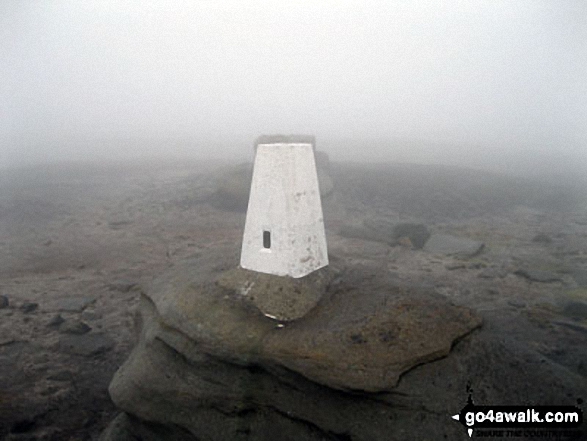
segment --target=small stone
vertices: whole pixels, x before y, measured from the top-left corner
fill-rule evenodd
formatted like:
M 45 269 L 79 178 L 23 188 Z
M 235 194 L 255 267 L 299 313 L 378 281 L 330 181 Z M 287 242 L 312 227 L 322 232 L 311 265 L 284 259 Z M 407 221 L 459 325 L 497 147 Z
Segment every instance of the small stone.
M 90 334 L 78 335 L 63 335 L 59 340 L 58 346 L 61 351 L 69 354 L 85 356 L 91 356 L 106 352 L 110 350 L 114 347 L 115 343 L 113 339 L 104 334 L 98 333 L 88 333 Z
M 67 320 L 62 323 L 59 328 L 59 332 L 67 334 L 71 334 L 80 335 L 88 333 L 92 328 L 82 321 L 74 320 Z
M 59 314 L 55 315 L 47 324 L 48 327 L 56 327 L 60 325 L 65 321 L 61 315 Z
M 34 311 L 38 308 L 38 304 L 33 302 L 24 302 L 20 307 L 21 310 L 25 313 L 29 313 Z
M 0 309 L 3 309 L 8 307 L 9 305 L 9 301 L 8 297 L 4 295 L 0 295 Z

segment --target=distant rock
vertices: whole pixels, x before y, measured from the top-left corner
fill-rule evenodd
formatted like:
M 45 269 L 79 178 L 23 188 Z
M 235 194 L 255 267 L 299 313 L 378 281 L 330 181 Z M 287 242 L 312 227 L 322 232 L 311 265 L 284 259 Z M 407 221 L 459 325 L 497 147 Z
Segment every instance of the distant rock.
M 44 306 L 44 308 L 50 311 L 69 312 L 81 312 L 87 307 L 92 304 L 96 301 L 97 297 L 93 296 L 71 296 L 69 297 L 65 297 L 49 300 Z
M 389 245 L 398 245 L 402 238 L 408 239 L 413 247 L 417 249 L 421 249 L 429 238 L 430 234 L 426 226 L 422 224 L 406 223 L 397 223 L 383 219 L 365 219 L 361 225 L 344 225 L 339 232 L 342 237 L 355 238 L 386 243 Z M 402 243 L 406 244 L 405 239 Z
M 83 311 L 79 317 L 83 320 L 89 320 L 91 321 L 96 320 L 102 318 L 102 314 L 99 313 L 95 311 Z
M 91 356 L 106 352 L 110 350 L 114 347 L 115 343 L 113 339 L 106 335 L 101 333 L 88 333 L 83 335 L 72 335 L 68 334 L 61 336 L 58 343 L 58 347 L 61 351 L 69 354 L 85 356 Z
M 484 247 L 484 243 L 466 238 L 462 238 L 443 234 L 433 234 L 431 236 L 423 247 L 424 251 L 435 254 L 440 254 L 457 256 L 462 257 L 472 257 L 480 253 Z
M 341 226 L 338 232 L 340 236 L 353 239 L 359 239 L 376 242 L 379 242 L 387 244 L 392 240 L 388 232 L 377 230 L 367 227 L 363 224 L 349 224 Z
M 85 323 L 81 321 L 77 320 L 65 320 L 59 327 L 59 332 L 66 334 L 71 334 L 80 335 L 85 334 L 91 331 L 91 327 Z
M 393 230 L 393 234 L 394 238 L 398 240 L 405 237 L 409 239 L 414 248 L 418 249 L 422 249 L 430 237 L 431 235 L 428 229 L 425 225 L 421 224 L 406 223 L 402 223 L 395 226 Z
M 544 283 L 561 281 L 562 280 L 561 276 L 555 273 L 548 271 L 537 270 L 527 269 L 520 269 L 516 271 L 515 270 L 514 274 L 525 278 L 531 281 L 536 282 L 540 282 Z
M 533 237 L 532 241 L 537 243 L 548 244 L 552 243 L 552 239 L 547 235 L 543 233 L 540 233 Z
M 587 303 L 582 302 L 578 301 L 569 301 L 564 305 L 563 310 L 563 315 L 572 318 L 576 320 L 587 320 Z
M 65 320 L 59 313 L 51 318 L 47 324 L 48 327 L 57 327 L 61 325 Z
M 7 296 L 5 295 L 0 295 L 0 309 L 3 309 L 8 307 L 9 305 L 9 300 Z
M 25 302 L 20 306 L 20 310 L 24 312 L 25 313 L 29 313 L 34 311 L 37 310 L 38 306 L 38 303 L 30 302 Z

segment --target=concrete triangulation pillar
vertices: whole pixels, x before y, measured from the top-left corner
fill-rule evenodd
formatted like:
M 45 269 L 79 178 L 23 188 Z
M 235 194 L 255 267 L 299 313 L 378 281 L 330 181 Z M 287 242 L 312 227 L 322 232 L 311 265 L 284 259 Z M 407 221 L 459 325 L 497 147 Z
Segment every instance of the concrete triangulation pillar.
M 302 277 L 318 269 L 328 265 L 328 256 L 320 194 L 314 154 L 315 144 L 314 138 L 309 136 L 261 136 L 256 143 L 255 158 L 241 254 L 241 267 L 254 271 L 282 276 Z

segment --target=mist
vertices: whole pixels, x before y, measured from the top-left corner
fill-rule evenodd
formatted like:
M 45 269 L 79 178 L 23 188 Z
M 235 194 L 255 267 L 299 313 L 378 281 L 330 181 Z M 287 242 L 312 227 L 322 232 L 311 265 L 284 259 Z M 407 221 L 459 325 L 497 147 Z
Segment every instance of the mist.
M 250 158 L 253 140 L 262 133 L 308 133 L 316 135 L 318 146 L 335 160 L 384 161 L 449 164 L 515 172 L 583 173 L 587 168 L 587 5 L 581 0 L 562 2 L 527 0 L 522 1 L 376 2 L 223 2 L 65 1 L 24 2 L 8 0 L 0 3 L 0 167 L 65 161 L 128 160 L 149 157 Z

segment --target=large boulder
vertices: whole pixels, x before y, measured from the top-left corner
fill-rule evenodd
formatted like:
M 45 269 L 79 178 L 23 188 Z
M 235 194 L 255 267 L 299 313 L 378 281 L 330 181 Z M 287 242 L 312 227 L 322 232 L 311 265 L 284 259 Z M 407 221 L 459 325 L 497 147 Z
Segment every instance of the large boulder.
M 230 271 L 216 271 L 205 256 L 181 265 L 157 280 L 145 298 L 154 305 L 153 320 L 186 336 L 208 354 L 242 364 L 256 363 L 282 366 L 321 384 L 337 389 L 375 392 L 393 389 L 402 373 L 419 364 L 447 355 L 454 341 L 480 325 L 480 317 L 468 309 L 450 304 L 445 298 L 426 290 L 393 286 L 392 281 L 384 275 L 363 277 L 360 273 L 344 270 L 334 285 L 324 287 L 325 297 L 305 315 L 290 323 L 280 324 L 258 307 L 258 300 L 236 288 L 244 279 Z M 267 286 L 261 286 L 258 292 L 267 297 L 266 287 L 275 287 L 275 302 L 301 294 L 292 290 L 278 291 L 280 287 L 288 288 L 287 279 L 282 285 L 259 278 Z M 208 268 L 204 279 L 199 278 L 193 267 Z M 323 284 L 328 283 L 328 276 L 317 274 L 316 281 Z M 166 341 L 166 337 L 160 334 L 159 339 Z
M 481 318 L 469 309 L 455 306 L 430 291 L 390 286 L 388 278 L 358 271 L 339 271 L 315 275 L 324 288 L 321 299 L 304 315 L 292 321 L 276 321 L 260 309 L 256 300 L 237 288 L 248 275 L 244 270 L 226 270 L 226 265 L 211 257 L 196 257 L 179 265 L 155 281 L 151 289 L 142 296 L 140 307 L 142 330 L 139 342 L 110 385 L 111 399 L 131 417 L 120 417 L 103 437 L 107 441 L 121 440 L 136 428 L 136 419 L 165 426 L 182 428 L 179 432 L 169 429 L 169 440 L 189 432 L 197 439 L 271 439 L 277 429 L 284 439 L 324 439 L 324 434 L 358 433 L 358 439 L 378 439 L 382 427 L 353 428 L 352 419 L 358 414 L 385 422 L 381 412 L 391 415 L 396 411 L 367 397 L 355 403 L 356 393 L 376 394 L 395 389 L 401 375 L 414 367 L 448 355 L 454 342 L 481 325 Z M 273 294 L 285 296 L 295 294 L 286 281 L 281 292 L 276 281 L 267 281 L 263 289 L 278 288 Z M 236 249 L 222 253 L 234 258 Z
M 442 439 L 469 439 L 464 428 L 449 417 L 465 406 L 468 383 L 476 384 L 476 397 L 486 404 L 531 403 L 568 404 L 568 394 L 585 387 L 585 379 L 543 359 L 525 345 L 505 337 L 502 330 L 519 335 L 518 322 L 502 312 L 491 319 L 498 324 L 470 333 L 482 323 L 478 313 L 454 305 L 433 292 L 423 289 L 394 286 L 387 274 L 370 267 L 348 266 L 348 262 L 338 262 L 342 269 L 328 283 L 321 299 L 306 315 L 286 323 L 266 317 L 252 299 L 234 289 L 234 283 L 224 280 L 237 260 L 238 250 L 221 247 L 212 253 L 185 261 L 160 277 L 140 300 L 142 331 L 137 345 L 108 388 L 113 401 L 123 412 L 104 433 L 101 441 L 125 441 L 130 439 L 209 440 L 273 440 L 276 435 L 285 440 L 351 439 L 355 441 L 394 439 L 400 440 L 423 439 L 432 432 Z M 549 377 L 549 384 L 539 389 L 526 387 Z

